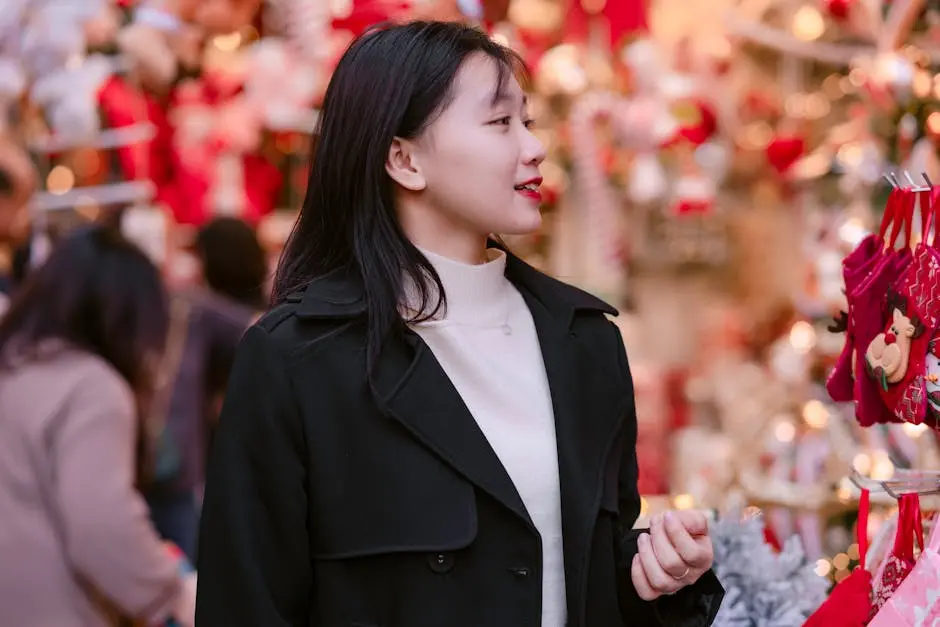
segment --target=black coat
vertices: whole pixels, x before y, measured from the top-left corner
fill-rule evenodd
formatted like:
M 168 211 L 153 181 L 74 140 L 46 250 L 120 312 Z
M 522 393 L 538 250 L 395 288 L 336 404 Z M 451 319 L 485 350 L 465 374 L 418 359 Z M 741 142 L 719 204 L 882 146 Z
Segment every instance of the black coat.
M 376 402 L 365 377 L 362 283 L 336 272 L 310 284 L 249 329 L 239 349 L 210 462 L 200 538 L 197 627 L 541 627 L 541 540 L 504 468 L 428 347 L 414 332 L 386 345 L 375 373 Z M 525 298 L 536 325 L 553 398 L 560 474 L 568 627 L 704 627 L 713 621 L 724 592 L 711 571 L 694 586 L 649 604 L 639 599 L 631 582 L 630 565 L 637 548 L 633 524 L 639 513 L 635 448 L 637 429 L 631 378 L 620 333 L 603 315 L 617 312 L 593 296 L 550 278 L 510 255 L 506 274 Z

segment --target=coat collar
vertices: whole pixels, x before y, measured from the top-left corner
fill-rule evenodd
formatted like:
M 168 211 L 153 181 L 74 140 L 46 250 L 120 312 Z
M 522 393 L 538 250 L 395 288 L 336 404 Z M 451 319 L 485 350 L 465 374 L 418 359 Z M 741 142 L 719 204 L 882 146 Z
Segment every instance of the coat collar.
M 507 255 L 506 277 L 521 291 L 530 295 L 545 306 L 548 310 L 564 318 L 564 324 L 568 327 L 578 311 L 595 311 L 613 315 L 619 314 L 616 309 L 593 295 L 557 280 L 537 270 L 498 244 L 492 242 L 491 247 L 501 248 Z M 310 282 L 307 286 L 288 296 L 288 302 L 299 303 L 297 314 L 300 318 L 319 319 L 346 319 L 358 317 L 367 311 L 362 280 L 358 273 L 348 269 L 338 269 Z

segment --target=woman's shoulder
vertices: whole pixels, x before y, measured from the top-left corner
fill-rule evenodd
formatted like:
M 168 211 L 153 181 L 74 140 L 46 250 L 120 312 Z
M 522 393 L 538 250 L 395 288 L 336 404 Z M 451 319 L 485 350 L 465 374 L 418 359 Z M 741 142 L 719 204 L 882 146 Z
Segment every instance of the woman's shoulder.
M 39 424 L 60 414 L 63 408 L 69 407 L 68 416 L 96 415 L 120 422 L 134 417 L 134 395 L 129 385 L 112 366 L 99 356 L 76 348 L 61 346 L 56 350 L 45 352 L 6 363 L 0 371 L 0 408 L 13 410 Z
M 129 405 L 133 405 L 133 393 L 130 386 L 114 367 L 100 356 L 86 350 L 59 342 L 56 346 L 49 345 L 43 346 L 30 356 L 13 362 L 12 372 L 26 378 L 37 378 L 47 381 L 51 391 L 57 391 L 65 395 L 78 389 L 86 389 L 94 392 L 94 396 L 102 401 Z

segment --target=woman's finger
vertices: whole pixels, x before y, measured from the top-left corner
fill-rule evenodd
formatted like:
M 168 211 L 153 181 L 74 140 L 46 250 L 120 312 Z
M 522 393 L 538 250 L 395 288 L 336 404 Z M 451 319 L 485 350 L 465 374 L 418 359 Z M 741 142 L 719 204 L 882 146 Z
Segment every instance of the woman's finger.
M 689 534 L 694 537 L 708 534 L 708 519 L 702 511 L 694 510 L 677 510 L 679 511 L 668 512 L 670 516 L 676 518 L 684 527 Z
M 638 551 L 643 569 L 647 580 L 655 591 L 660 594 L 670 594 L 678 590 L 683 585 L 666 572 L 659 563 L 654 552 L 649 534 L 643 534 L 639 536 L 638 545 Z
M 646 577 L 640 558 L 638 553 L 633 559 L 631 569 L 631 574 L 633 583 L 639 597 L 645 601 L 652 601 L 661 596 L 653 588 Z
M 667 513 L 665 518 L 656 515 L 651 521 L 650 534 L 653 549 L 658 562 L 666 573 L 675 579 L 680 579 L 689 574 L 689 570 L 692 565 L 687 563 L 678 550 L 679 546 L 675 542 L 668 527 L 677 525 L 678 521 L 671 520 Z M 685 536 L 686 540 L 696 548 L 692 539 L 679 523 L 679 528 Z
M 669 543 L 682 563 L 681 570 L 676 576 L 681 578 L 686 568 L 708 568 L 706 556 L 702 548 L 675 514 L 670 512 L 665 515 L 663 526 L 665 534 Z M 669 569 L 670 575 L 674 572 Z

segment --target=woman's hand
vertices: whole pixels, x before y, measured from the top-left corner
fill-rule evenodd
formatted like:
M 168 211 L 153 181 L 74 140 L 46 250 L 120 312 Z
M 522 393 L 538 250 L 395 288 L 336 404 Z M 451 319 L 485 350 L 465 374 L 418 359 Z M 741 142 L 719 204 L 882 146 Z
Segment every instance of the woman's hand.
M 683 511 L 670 511 L 651 519 L 649 534 L 641 534 L 638 539 L 638 553 L 633 560 L 631 573 L 634 586 L 642 600 L 653 601 L 663 595 L 673 594 L 684 587 L 694 583 L 711 568 L 713 557 L 713 548 L 708 532 L 707 517 L 701 512 L 687 510 Z

